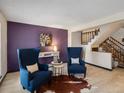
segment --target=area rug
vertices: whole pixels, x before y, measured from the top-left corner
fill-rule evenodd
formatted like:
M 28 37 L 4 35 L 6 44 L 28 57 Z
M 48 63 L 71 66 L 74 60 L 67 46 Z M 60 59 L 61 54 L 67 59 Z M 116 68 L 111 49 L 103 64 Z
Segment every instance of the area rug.
M 66 75 L 62 75 L 60 76 L 56 76 L 52 77 L 51 83 L 45 85 L 40 87 L 38 91 L 36 92 L 39 93 L 81 93 L 81 90 L 85 88 L 90 89 L 91 88 L 91 84 L 90 86 L 87 81 L 81 78 L 78 78 L 74 76 L 70 76 L 70 77 Z

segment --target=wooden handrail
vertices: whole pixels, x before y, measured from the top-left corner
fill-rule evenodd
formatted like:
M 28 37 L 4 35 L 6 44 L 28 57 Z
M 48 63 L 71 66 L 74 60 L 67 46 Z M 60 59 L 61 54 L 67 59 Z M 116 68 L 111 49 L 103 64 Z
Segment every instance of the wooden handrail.
M 106 44 L 105 46 L 108 50 L 112 50 L 116 52 L 116 53 L 120 53 L 117 49 L 110 44 L 111 43 L 106 42 L 105 44 Z M 111 47 L 111 48 L 110 49 L 110 47 Z
M 110 46 L 117 52 L 119 52 L 117 49 L 107 42 L 106 43 Z
M 121 43 L 112 37 L 109 38 L 110 40 L 111 38 L 114 43 L 117 43 L 118 46 L 124 49 L 124 44 Z
M 106 50 L 107 48 L 108 52 L 111 52 L 113 56 L 117 58 L 121 61 L 124 62 L 124 54 L 120 53 L 122 52 L 117 52 L 119 51 L 110 44 L 111 43 L 106 42 Z M 111 45 L 111 49 L 110 47 Z M 123 60 L 122 58 L 123 56 Z M 118 55 L 118 56 L 117 57 L 117 55 Z
M 119 44 L 124 47 L 124 44 L 121 43 L 112 37 L 109 37 Z
M 104 47 L 102 48 L 106 50 L 105 51 L 113 53 L 112 54 L 113 59 L 118 60 L 120 66 L 121 65 L 122 67 L 122 63 L 124 67 L 124 47 L 120 47 L 124 44 L 122 44 L 115 39 L 111 37 L 110 37 L 108 38 L 104 41 L 104 42 L 100 44 L 100 47 Z
M 115 46 L 116 46 L 122 50 L 124 51 L 124 49 L 122 48 L 114 42 L 113 41 L 109 39 L 109 41 L 111 41 L 114 45 Z
M 121 47 L 110 39 L 112 37 L 110 37 L 108 38 L 101 43 L 100 46 L 102 46 L 102 44 L 108 41 L 112 42 L 112 43 L 124 51 L 124 48 Z M 122 45 L 124 44 L 122 44 L 118 41 L 116 39 L 114 39 L 118 42 Z
M 81 44 L 89 44 L 87 43 L 91 41 L 91 38 L 92 40 L 95 36 L 96 35 L 97 35 L 100 30 L 99 28 L 92 31 L 86 32 L 81 32 Z

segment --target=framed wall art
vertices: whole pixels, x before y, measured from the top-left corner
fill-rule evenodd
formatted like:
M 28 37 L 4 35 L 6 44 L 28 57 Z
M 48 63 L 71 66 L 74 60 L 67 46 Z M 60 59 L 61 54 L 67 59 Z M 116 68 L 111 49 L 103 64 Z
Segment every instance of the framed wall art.
M 52 34 L 41 33 L 40 36 L 40 45 L 43 46 L 51 46 L 52 44 Z

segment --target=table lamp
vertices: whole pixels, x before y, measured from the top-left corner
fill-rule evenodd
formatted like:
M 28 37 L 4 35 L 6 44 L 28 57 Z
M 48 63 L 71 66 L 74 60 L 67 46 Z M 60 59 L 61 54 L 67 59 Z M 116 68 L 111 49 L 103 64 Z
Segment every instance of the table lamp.
M 53 47 L 53 51 L 56 52 L 57 52 L 57 46 L 55 44 Z M 56 56 L 54 56 L 54 62 L 58 62 L 58 57 Z
M 53 49 L 56 53 L 57 51 L 57 46 L 55 45 L 54 44 Z

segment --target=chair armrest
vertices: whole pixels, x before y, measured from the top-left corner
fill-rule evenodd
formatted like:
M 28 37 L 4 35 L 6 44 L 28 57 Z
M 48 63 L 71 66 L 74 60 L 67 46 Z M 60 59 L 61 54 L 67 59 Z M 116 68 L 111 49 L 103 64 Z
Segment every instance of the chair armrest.
M 71 66 L 71 60 L 70 58 L 67 62 L 68 67 L 70 64 Z
M 79 59 L 81 66 L 82 64 L 85 68 L 85 61 L 81 59 Z
M 20 76 L 21 84 L 25 87 L 29 86 L 29 73 L 26 69 L 20 68 Z
M 38 63 L 39 70 L 42 71 L 48 71 L 48 64 L 42 64 Z

